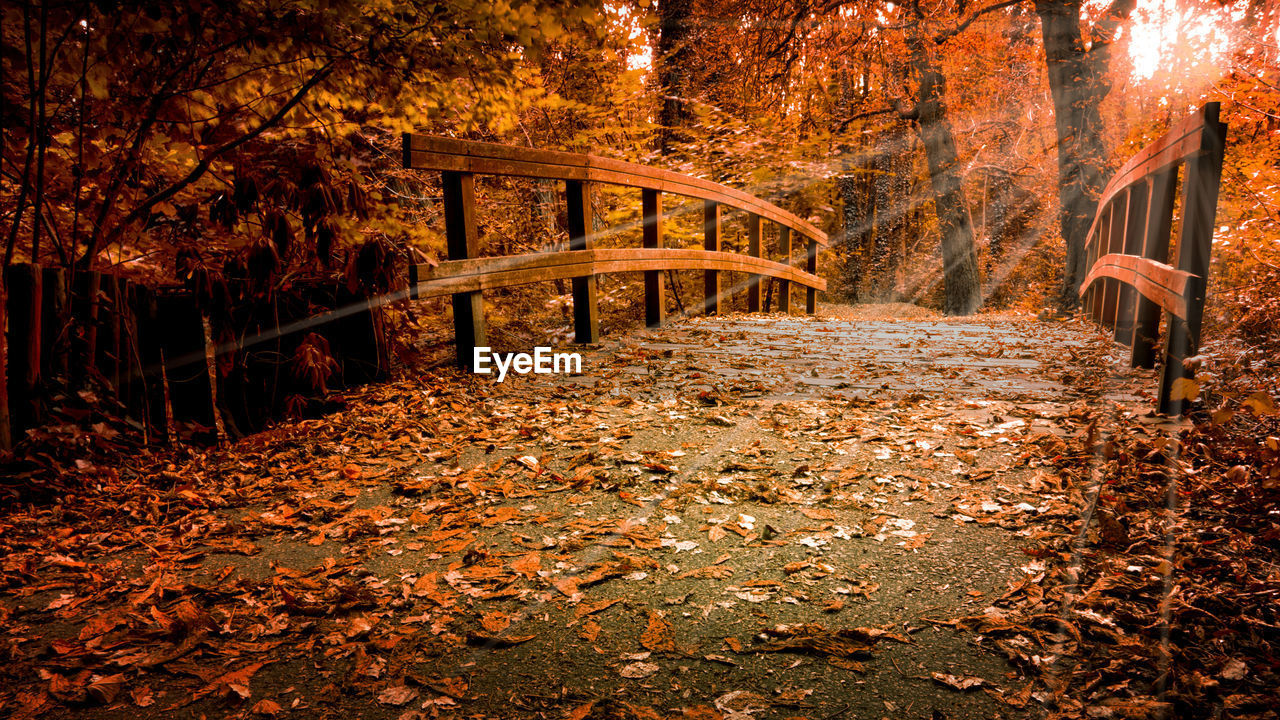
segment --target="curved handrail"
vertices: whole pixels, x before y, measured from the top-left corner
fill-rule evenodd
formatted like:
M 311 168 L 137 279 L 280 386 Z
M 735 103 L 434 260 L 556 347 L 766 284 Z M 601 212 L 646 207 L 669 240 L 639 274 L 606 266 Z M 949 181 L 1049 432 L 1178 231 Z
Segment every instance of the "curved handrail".
M 1103 277 L 1116 279 L 1132 286 L 1145 297 L 1176 317 L 1185 319 L 1187 315 L 1187 301 L 1185 295 L 1188 282 L 1193 276 L 1187 272 L 1178 270 L 1167 264 L 1144 258 L 1116 253 L 1103 256 L 1096 261 L 1084 283 L 1086 287 Z
M 1226 125 L 1219 122 L 1220 104 L 1209 102 L 1129 159 L 1105 186 L 1083 248 L 1088 272 L 1079 289 L 1085 310 L 1093 320 L 1113 331 L 1113 339 L 1131 348 L 1131 366 L 1154 368 L 1162 311 L 1168 316 L 1159 398 L 1160 412 L 1180 413 L 1188 399 L 1186 389 L 1174 392 L 1178 382 L 1192 377 L 1182 361 L 1198 352 L 1225 138 Z M 1179 173 L 1183 169 L 1180 235 L 1178 239 L 1176 266 L 1168 264 Z
M 405 168 L 597 182 L 671 193 L 718 203 L 752 213 L 787 227 L 825 247 L 830 246 L 827 234 L 801 218 L 775 205 L 740 190 L 707 180 L 644 165 L 584 154 L 521 147 L 432 136 L 405 134 L 403 147 Z
M 1214 138 L 1204 130 L 1212 124 L 1218 124 L 1219 103 L 1209 103 L 1173 126 L 1164 134 L 1133 156 L 1114 174 L 1105 187 L 1097 205 L 1099 209 L 1086 235 L 1089 245 L 1096 241 L 1103 209 L 1123 190 L 1189 158 L 1212 151 Z
M 417 299 L 550 281 L 597 274 L 670 270 L 707 270 L 734 271 L 773 277 L 820 290 L 826 290 L 826 281 L 791 265 L 734 253 L 689 249 L 596 249 L 445 261 L 436 266 L 417 265 L 413 280 Z
M 664 270 L 701 270 L 703 275 L 703 311 L 717 314 L 727 294 L 721 284 L 722 271 L 746 273 L 747 307 L 751 313 L 761 310 L 761 281 L 768 276 L 778 281 L 777 310 L 790 313 L 791 285 L 805 287 L 805 312 L 815 313 L 817 292 L 826 289 L 826 282 L 817 275 L 816 258 L 821 247 L 830 245 L 826 234 L 809 223 L 775 205 L 740 190 L 706 180 L 646 166 L 590 155 L 408 134 L 403 135 L 403 161 L 405 168 L 440 171 L 448 261 L 410 266 L 409 291 L 410 299 L 451 295 L 458 363 L 465 367 L 472 359 L 472 349 L 487 342 L 482 294 L 485 290 L 556 280 L 571 279 L 575 341 L 585 344 L 599 340 L 596 276 L 603 273 L 643 272 L 645 325 L 658 328 L 665 323 Z M 564 182 L 569 243 L 567 250 L 499 257 L 481 257 L 475 187 L 475 175 L 502 175 L 558 180 Z M 611 184 L 641 189 L 643 248 L 595 249 L 590 183 Z M 662 199 L 664 192 L 703 200 L 703 249 L 664 247 Z M 721 252 L 721 211 L 724 206 L 747 212 L 747 253 Z M 764 219 L 776 223 L 779 262 L 765 258 L 762 229 Z M 801 238 L 803 269 L 793 265 L 793 233 Z

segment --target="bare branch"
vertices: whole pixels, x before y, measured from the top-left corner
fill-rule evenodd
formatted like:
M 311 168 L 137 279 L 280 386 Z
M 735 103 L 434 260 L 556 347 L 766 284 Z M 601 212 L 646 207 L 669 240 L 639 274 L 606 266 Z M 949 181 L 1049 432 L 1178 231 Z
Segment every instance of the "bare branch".
M 334 67 L 336 61 L 331 61 L 319 69 L 295 91 L 292 97 L 271 116 L 260 123 L 252 130 L 213 149 L 185 176 L 147 198 L 114 226 L 107 239 L 107 246 L 131 224 L 145 215 L 156 205 L 167 200 L 204 175 L 214 160 L 257 137 L 268 129 L 277 125 L 300 103 L 312 89 L 326 78 Z M 80 259 L 81 264 L 87 266 L 98 252 L 97 242 L 93 244 Z
M 965 30 L 974 22 L 985 14 L 1021 4 L 1024 0 L 1005 0 L 986 7 L 975 12 L 958 26 L 952 29 L 936 35 L 933 39 L 934 44 L 942 44 Z
M 836 132 L 842 132 L 854 121 L 880 115 L 899 112 L 896 108 L 883 108 L 877 110 L 867 111 L 853 115 L 843 120 L 839 126 Z

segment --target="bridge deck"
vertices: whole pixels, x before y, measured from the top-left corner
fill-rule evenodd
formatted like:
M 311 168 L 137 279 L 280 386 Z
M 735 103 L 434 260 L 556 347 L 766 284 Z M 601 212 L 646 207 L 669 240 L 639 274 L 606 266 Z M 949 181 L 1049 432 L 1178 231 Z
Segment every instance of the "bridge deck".
M 182 564 L 157 565 L 148 546 L 84 561 L 123 563 L 130 588 L 208 587 L 199 603 L 223 624 L 216 642 L 184 659 L 155 665 L 164 707 L 195 695 L 191 709 L 219 714 L 222 700 L 203 680 L 253 660 L 252 696 L 352 716 L 392 718 L 426 703 L 470 717 L 648 717 L 619 703 L 671 717 L 675 708 L 715 707 L 728 717 L 929 717 L 934 707 L 952 719 L 1018 715 L 1027 681 L 987 642 L 946 626 L 946 621 L 978 615 L 1041 571 L 1024 533 L 1041 519 L 1078 513 L 1047 464 L 1059 436 L 1084 432 L 1073 412 L 1082 378 L 1096 372 L 1096 344 L 1071 329 L 1020 319 L 879 321 L 732 316 L 693 319 L 587 350 L 582 377 L 522 376 L 499 383 L 451 371 L 363 390 L 344 413 L 246 439 L 225 454 L 177 468 L 176 475 L 222 491 L 225 506 L 208 512 L 238 529 L 234 540 L 217 532 L 187 546 Z M 47 623 L 52 635 L 76 636 L 91 619 L 137 601 L 137 593 L 104 593 L 99 600 Z M 935 676 L 981 677 L 991 693 L 955 691 Z M 14 601 L 38 610 L 57 598 L 53 590 Z M 123 635 L 113 657 L 156 637 Z M 876 643 L 872 633 L 822 634 L 856 627 L 888 631 Z M 780 627 L 806 624 L 806 637 Z

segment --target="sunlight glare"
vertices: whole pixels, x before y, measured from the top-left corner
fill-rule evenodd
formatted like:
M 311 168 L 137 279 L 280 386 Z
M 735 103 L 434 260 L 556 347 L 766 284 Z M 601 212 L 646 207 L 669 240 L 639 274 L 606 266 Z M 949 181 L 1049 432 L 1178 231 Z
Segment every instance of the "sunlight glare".
M 1140 0 L 1132 14 L 1133 21 L 1129 28 L 1129 54 L 1132 65 L 1132 77 L 1139 81 L 1156 80 L 1176 84 L 1194 84 L 1213 81 L 1221 75 L 1221 64 L 1230 48 L 1231 38 L 1223 29 L 1231 24 L 1230 10 L 1210 11 L 1202 9 L 1180 8 L 1177 0 Z

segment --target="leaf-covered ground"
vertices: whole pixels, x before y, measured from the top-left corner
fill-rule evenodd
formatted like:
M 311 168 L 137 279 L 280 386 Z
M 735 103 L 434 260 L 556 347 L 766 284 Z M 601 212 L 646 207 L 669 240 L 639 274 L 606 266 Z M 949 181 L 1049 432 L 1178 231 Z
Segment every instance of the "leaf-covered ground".
M 1270 648 L 1276 567 L 1227 569 L 1241 532 L 1219 527 L 1208 555 L 1161 523 L 1184 512 L 1143 472 L 1181 430 L 1141 416 L 1148 378 L 1113 372 L 1115 361 L 1084 325 L 994 315 L 968 321 L 868 319 L 862 310 L 815 319 L 755 317 L 686 320 L 667 330 L 608 341 L 584 355 L 582 375 L 491 378 L 438 369 L 350 394 L 341 413 L 273 429 L 221 449 L 139 453 L 76 467 L 57 500 L 8 508 L 0 519 L 0 637 L 4 651 L 0 712 L 16 717 L 733 718 L 1142 717 L 1203 706 L 1238 718 L 1276 686 Z M 1231 649 L 1195 628 L 1191 609 L 1213 615 L 1212 599 L 1177 584 L 1188 563 L 1213 566 L 1223 585 L 1243 576 L 1259 607 L 1240 618 L 1254 639 Z

